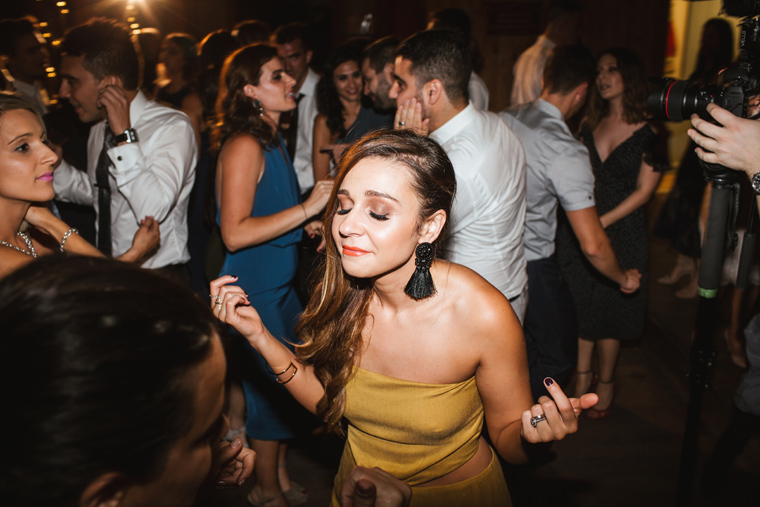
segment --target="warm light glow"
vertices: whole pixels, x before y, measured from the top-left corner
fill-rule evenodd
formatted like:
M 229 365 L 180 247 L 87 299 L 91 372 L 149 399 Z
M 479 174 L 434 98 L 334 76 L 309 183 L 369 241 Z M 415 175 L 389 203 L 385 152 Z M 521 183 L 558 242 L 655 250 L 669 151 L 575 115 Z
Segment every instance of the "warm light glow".
M 126 7 L 127 8 L 125 9 L 129 11 L 134 10 L 134 5 L 130 4 L 129 3 Z
M 46 67 L 46 72 L 51 73 L 51 72 L 55 72 L 55 67 L 50 66 L 52 67 Z
M 130 28 L 135 29 L 139 28 L 139 23 L 134 23 L 130 25 Z
M 50 78 L 52 78 L 56 76 L 56 73 L 54 72 L 50 72 L 46 75 Z
M 41 35 L 45 38 L 49 38 L 53 35 L 50 33 L 44 33 Z
M 128 17 L 127 20 L 127 22 L 131 22 L 130 23 L 135 21 L 137 19 L 134 17 Z
M 63 9 L 59 12 L 61 12 L 61 14 L 67 14 L 69 13 L 69 9 Z
M 135 35 L 139 35 L 141 32 L 141 30 L 140 29 L 136 29 L 131 32 Z
M 48 25 L 48 23 L 46 22 L 40 22 L 39 25 L 41 27 L 47 27 Z
M 55 40 L 51 42 L 51 45 L 55 46 L 59 46 L 61 44 L 61 40 Z
M 60 1 L 56 3 L 56 6 L 60 7 L 64 7 L 66 6 L 66 2 L 64 1 Z

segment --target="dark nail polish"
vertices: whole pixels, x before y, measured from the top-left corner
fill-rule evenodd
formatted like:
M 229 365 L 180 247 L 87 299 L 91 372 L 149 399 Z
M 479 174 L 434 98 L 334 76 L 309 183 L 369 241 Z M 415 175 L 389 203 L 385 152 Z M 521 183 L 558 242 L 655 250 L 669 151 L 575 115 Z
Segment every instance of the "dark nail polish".
M 547 377 L 546 379 L 545 377 L 544 383 L 546 387 L 550 387 L 555 384 L 554 383 L 553 379 L 549 377 Z

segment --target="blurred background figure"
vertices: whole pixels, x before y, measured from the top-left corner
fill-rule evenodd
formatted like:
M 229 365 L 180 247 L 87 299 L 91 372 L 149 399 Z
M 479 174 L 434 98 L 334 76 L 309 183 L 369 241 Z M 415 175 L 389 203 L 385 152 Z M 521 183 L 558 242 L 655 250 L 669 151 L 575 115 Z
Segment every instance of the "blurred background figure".
M 557 248 L 561 268 L 573 295 L 578 318 L 579 336 L 576 394 L 587 392 L 592 386 L 592 359 L 595 349 L 599 360 L 598 382 L 596 390 L 600 400 L 587 414 L 592 419 L 606 417 L 610 412 L 614 393 L 615 372 L 621 340 L 638 339 L 643 332 L 647 308 L 648 254 L 644 206 L 654 194 L 662 171 L 667 170 L 667 151 L 651 124 L 646 121 L 650 115 L 646 105 L 648 90 L 641 62 L 636 54 L 626 48 L 615 48 L 603 52 L 597 61 L 596 91 L 591 94 L 588 113 L 582 125 L 582 142 L 588 147 L 595 178 L 595 199 L 600 221 L 608 236 L 619 263 L 627 269 L 638 269 L 642 276 L 639 290 L 632 294 L 621 293 L 617 284 L 604 277 L 587 262 L 569 225 L 565 223 L 558 233 Z
M 513 69 L 513 86 L 511 96 L 510 105 L 514 106 L 532 101 L 540 96 L 542 88 L 541 80 L 545 61 L 555 46 L 579 44 L 581 36 L 581 17 L 583 10 L 582 6 L 577 2 L 568 0 L 561 0 L 552 3 L 547 13 L 547 24 L 546 28 L 533 45 L 523 52 L 515 63 Z
M 362 52 L 353 45 L 344 45 L 337 49 L 329 56 L 317 88 L 317 105 L 319 113 L 314 122 L 313 163 L 315 181 L 320 181 L 328 177 L 336 157 L 339 159 L 344 149 L 336 149 L 335 145 L 349 145 L 372 131 L 392 126 L 393 118 L 391 114 L 380 115 L 370 106 L 362 104 L 364 86 L 360 66 Z
M 164 70 L 164 80 L 158 86 L 155 93 L 156 100 L 167 104 L 179 109 L 184 98 L 192 91 L 191 86 L 197 73 L 197 61 L 198 51 L 197 42 L 191 35 L 180 33 L 174 33 L 166 36 L 162 44 L 159 58 Z
M 140 49 L 143 59 L 143 78 L 141 88 L 145 94 L 152 98 L 155 91 L 156 82 L 158 77 L 157 72 L 157 67 L 160 62 L 160 55 L 163 36 L 157 28 L 147 27 L 139 29 L 139 33 L 133 35 Z
M 701 248 L 701 234 L 704 220 L 699 218 L 706 186 L 706 181 L 695 150 L 696 144 L 690 142 L 681 160 L 675 182 L 663 205 L 653 231 L 653 235 L 667 240 L 678 253 L 675 265 L 669 274 L 658 279 L 659 283 L 674 286 L 686 276 L 687 285 L 676 290 L 676 297 L 687 299 L 697 297 L 699 263 Z M 733 36 L 730 24 L 725 19 L 713 18 L 704 25 L 695 71 L 689 76 L 689 80 L 705 84 L 716 83 L 720 73 L 733 63 Z
M 48 64 L 48 53 L 45 41 L 37 28 L 37 20 L 31 17 L 26 17 L 17 19 L 5 19 L 0 22 L 0 56 L 4 57 L 5 65 L 3 72 L 6 82 L 16 94 L 29 103 L 42 115 L 48 113 L 49 99 L 48 94 L 43 84 L 43 80 L 46 76 L 46 68 Z

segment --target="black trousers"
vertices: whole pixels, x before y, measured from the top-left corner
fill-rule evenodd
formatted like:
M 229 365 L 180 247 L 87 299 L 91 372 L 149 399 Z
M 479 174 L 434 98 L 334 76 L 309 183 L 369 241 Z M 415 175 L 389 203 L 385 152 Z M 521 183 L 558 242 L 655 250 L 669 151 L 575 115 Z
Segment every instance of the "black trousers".
M 563 278 L 554 255 L 548 258 L 527 262 L 529 300 L 523 325 L 527 349 L 531 389 L 535 400 L 548 393 L 543 382 L 546 377 L 550 377 L 561 384 L 565 382 L 577 363 L 578 341 L 576 310 L 569 288 Z

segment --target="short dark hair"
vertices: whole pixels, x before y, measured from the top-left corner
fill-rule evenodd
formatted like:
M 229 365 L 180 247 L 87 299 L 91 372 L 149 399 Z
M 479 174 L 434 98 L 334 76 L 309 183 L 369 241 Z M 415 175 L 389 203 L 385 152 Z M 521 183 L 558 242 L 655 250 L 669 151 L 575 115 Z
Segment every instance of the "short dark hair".
M 382 72 L 386 64 L 395 62 L 395 51 L 400 41 L 390 36 L 388 36 L 377 40 L 365 48 L 362 59 L 368 59 L 370 67 L 378 74 Z
M 564 95 L 571 92 L 583 83 L 590 83 L 594 80 L 596 73 L 596 63 L 590 51 L 582 45 L 566 45 L 555 48 L 545 63 L 543 74 L 544 90 L 550 93 Z
M 107 76 L 112 75 L 119 77 L 122 81 L 124 88 L 128 90 L 136 90 L 140 84 L 141 55 L 132 40 L 130 32 L 127 26 L 114 20 L 105 18 L 94 18 L 84 24 L 73 28 L 68 31 L 61 46 L 62 53 L 72 56 L 84 56 L 83 65 L 96 79 L 101 80 Z
M 419 32 L 402 41 L 395 54 L 411 62 L 411 69 L 414 75 L 418 88 L 434 79 L 440 80 L 449 99 L 453 101 L 464 100 L 469 101 L 468 86 L 472 68 L 471 58 L 467 42 L 463 35 L 457 31 L 445 29 L 440 30 L 436 29 Z
M 110 259 L 51 255 L 38 259 L 0 281 L 0 327 L 3 331 L 3 352 L 0 356 L 0 397 L 13 414 L 3 422 L 9 437 L 0 441 L 0 494 L 5 502 L 13 506 L 75 505 L 88 485 L 105 473 L 116 472 L 131 484 L 152 480 L 163 472 L 170 449 L 190 430 L 194 412 L 194 390 L 188 386 L 193 369 L 211 355 L 216 322 L 208 307 L 192 291 L 154 273 Z
M 239 22 L 233 27 L 232 34 L 238 41 L 240 47 L 258 42 L 268 42 L 271 32 L 271 30 L 267 24 L 262 21 L 252 19 Z
M 308 33 L 308 28 L 306 23 L 296 22 L 295 22 L 282 25 L 274 31 L 271 37 L 271 41 L 275 44 L 281 45 L 294 42 L 296 40 L 300 40 L 303 50 L 306 51 L 311 49 Z
M 5 19 L 0 21 L 0 55 L 14 57 L 18 47 L 18 42 L 23 36 L 36 33 L 37 28 L 35 19 L 30 17 L 24 17 L 17 19 Z

